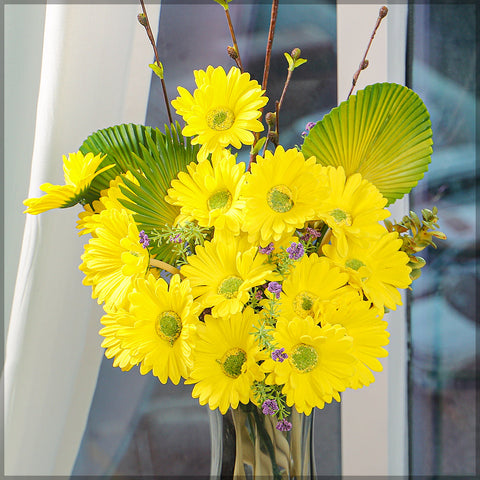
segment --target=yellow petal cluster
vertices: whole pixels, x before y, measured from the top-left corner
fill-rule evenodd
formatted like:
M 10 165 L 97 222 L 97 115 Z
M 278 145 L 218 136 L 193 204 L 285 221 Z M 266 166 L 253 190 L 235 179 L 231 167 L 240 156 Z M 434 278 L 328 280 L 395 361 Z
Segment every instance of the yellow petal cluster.
M 81 152 L 69 154 L 68 159 L 64 154 L 63 159 L 63 168 L 65 181 L 65 185 L 53 185 L 50 183 L 44 183 L 39 188 L 47 194 L 41 197 L 26 199 L 23 203 L 28 207 L 24 213 L 38 214 L 54 208 L 65 208 L 74 205 L 82 200 L 94 178 L 109 168 L 113 167 L 113 165 L 107 166 L 99 170 L 97 170 L 104 157 L 99 154 L 95 156 L 91 152 L 84 156 Z

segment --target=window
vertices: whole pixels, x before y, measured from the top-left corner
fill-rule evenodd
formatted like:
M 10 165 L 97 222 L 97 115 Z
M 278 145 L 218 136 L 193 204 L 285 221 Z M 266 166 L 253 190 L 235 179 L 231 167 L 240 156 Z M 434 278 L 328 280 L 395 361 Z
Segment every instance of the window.
M 471 475 L 475 474 L 476 450 L 475 426 L 478 371 L 476 367 L 478 359 L 475 340 L 478 332 L 478 319 L 476 308 L 480 282 L 478 274 L 478 249 L 475 236 L 476 218 L 476 199 L 478 176 L 475 163 L 476 138 L 475 125 L 478 100 L 476 89 L 476 56 L 478 47 L 475 21 L 477 7 L 473 4 L 427 3 L 415 4 L 411 5 L 410 32 L 410 85 L 424 100 L 431 114 L 434 136 L 434 153 L 429 171 L 411 197 L 411 206 L 418 214 L 422 208 L 439 207 L 440 228 L 448 237 L 446 241 L 438 241 L 438 250 L 428 250 L 425 256 L 428 265 L 415 285 L 411 299 L 410 326 L 411 357 L 409 369 L 410 441 L 410 470 L 413 475 Z

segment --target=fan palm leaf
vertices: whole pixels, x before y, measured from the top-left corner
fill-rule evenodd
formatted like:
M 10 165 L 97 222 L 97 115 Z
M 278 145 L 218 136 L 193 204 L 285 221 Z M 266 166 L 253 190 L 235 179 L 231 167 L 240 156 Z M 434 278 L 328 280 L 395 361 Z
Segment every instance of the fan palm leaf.
M 389 204 L 409 193 L 427 171 L 432 151 L 432 134 L 430 118 L 425 105 L 418 95 L 406 87 L 391 83 L 379 83 L 367 87 L 336 107 L 311 129 L 302 147 L 302 152 L 306 157 L 315 156 L 318 163 L 324 165 L 343 166 L 348 176 L 357 172 L 376 186 L 387 199 Z

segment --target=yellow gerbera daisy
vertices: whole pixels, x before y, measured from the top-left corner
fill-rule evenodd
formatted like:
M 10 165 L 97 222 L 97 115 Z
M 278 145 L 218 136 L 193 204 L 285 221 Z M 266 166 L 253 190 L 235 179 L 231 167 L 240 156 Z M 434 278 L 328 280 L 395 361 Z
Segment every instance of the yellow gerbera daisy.
M 83 262 L 79 268 L 85 273 L 84 284 L 92 286 L 92 298 L 98 298 L 98 303 L 105 302 L 107 309 L 114 310 L 121 308 L 128 308 L 128 295 L 132 290 L 136 279 L 145 277 L 149 264 L 149 255 L 148 250 L 143 248 L 139 241 L 139 232 L 132 216 L 126 210 L 106 209 L 99 214 L 100 225 L 95 230 L 96 238 L 92 238 L 85 247 L 85 251 L 82 257 Z
M 101 195 L 99 200 L 93 200 L 91 207 L 88 203 L 84 207 L 84 211 L 79 214 L 79 219 L 77 222 L 77 228 L 80 229 L 79 235 L 90 233 L 95 237 L 95 230 L 101 223 L 100 217 L 97 214 L 106 209 L 112 209 L 125 210 L 129 213 L 133 213 L 130 209 L 126 208 L 119 200 L 127 200 L 127 198 L 119 187 L 127 188 L 122 180 L 126 178 L 132 181 L 138 185 L 138 182 L 129 170 L 126 174 L 118 175 L 115 179 L 111 180 L 109 188 L 101 191 Z
M 314 156 L 305 161 L 302 153 L 295 149 L 285 150 L 279 145 L 273 155 L 269 150 L 265 154 L 265 159 L 257 155 L 257 162 L 252 165 L 251 174 L 247 175 L 247 179 L 242 191 L 246 202 L 245 222 L 242 228 L 248 232 L 251 241 L 256 241 L 259 237 L 262 244 L 278 240 L 283 236 L 293 232 L 297 228 L 303 227 L 305 222 L 314 218 L 316 199 L 325 193 L 326 178 L 322 173 L 323 167 L 316 164 Z
M 172 181 L 166 201 L 174 205 L 181 206 L 181 214 L 182 221 L 196 220 L 200 226 L 221 229 L 227 228 L 235 234 L 239 233 L 243 215 L 244 202 L 240 197 L 240 190 L 245 177 L 245 164 L 241 162 L 237 164 L 235 156 L 229 153 L 222 161 L 214 165 L 208 160 L 197 164 L 192 162 L 187 168 L 189 173 L 180 172 L 177 179 Z
M 406 289 L 411 283 L 410 273 L 411 269 L 408 265 L 409 259 L 407 254 L 400 250 L 403 241 L 398 237 L 397 231 L 388 233 L 384 228 L 384 235 L 375 240 L 371 240 L 366 247 L 355 244 L 349 244 L 345 254 L 341 255 L 334 239 L 331 244 L 323 246 L 323 252 L 336 264 L 344 269 L 350 276 L 349 283 L 361 289 L 368 299 L 378 308 L 386 307 L 395 310 L 397 305 L 401 305 L 401 295 L 398 289 Z
M 347 335 L 353 338 L 352 351 L 352 355 L 356 357 L 355 373 L 351 378 L 348 386 L 355 389 L 370 385 L 375 379 L 372 370 L 378 372 L 382 371 L 383 367 L 378 358 L 386 357 L 388 353 L 383 347 L 389 343 L 389 334 L 386 330 L 387 326 L 387 322 L 383 321 L 376 308 L 371 308 L 371 303 L 358 299 L 356 301 L 340 304 L 324 312 L 321 318 L 321 323 L 338 324 L 345 328 Z
M 346 389 L 354 372 L 355 359 L 351 354 L 352 338 L 346 335 L 346 330 L 338 325 L 330 325 L 318 326 L 312 317 L 308 316 L 304 318 L 296 317 L 290 320 L 282 317 L 277 322 L 274 334 L 274 339 L 278 348 L 284 348 L 287 358 L 283 361 L 268 359 L 262 364 L 262 369 L 269 374 L 265 381 L 269 384 L 284 385 L 282 391 L 286 396 L 287 406 L 295 406 L 298 412 L 309 415 L 314 407 L 323 408 L 325 403 L 331 402 L 332 398 L 339 399 L 338 393 Z
M 365 244 L 365 240 L 371 237 L 383 235 L 383 226 L 378 222 L 390 216 L 389 211 L 384 208 L 387 202 L 374 185 L 363 179 L 359 173 L 353 174 L 347 178 L 344 170 L 341 166 L 337 168 L 331 166 L 324 167 L 328 177 L 329 195 L 320 198 L 317 211 L 318 217 L 326 222 L 332 230 L 334 236 L 338 239 L 337 246 L 344 255 L 347 248 L 347 239 Z
M 181 267 L 181 273 L 190 280 L 194 295 L 202 304 L 204 308 L 212 307 L 212 315 L 222 317 L 240 312 L 249 298 L 249 290 L 253 287 L 263 284 L 272 273 L 272 266 L 264 263 L 265 259 L 263 255 L 258 254 L 258 248 L 247 243 L 244 237 L 224 234 L 210 242 L 206 241 L 204 246 L 196 246 L 195 255 L 188 256 L 188 264 Z
M 211 410 L 219 408 L 221 413 L 225 414 L 229 407 L 237 408 L 239 403 L 247 404 L 252 398 L 252 386 L 254 381 L 260 381 L 265 377 L 258 363 L 265 358 L 265 354 L 261 351 L 252 331 L 252 325 L 258 323 L 258 317 L 251 307 L 247 307 L 243 313 L 238 313 L 221 318 L 216 318 L 209 315 L 205 315 L 205 327 L 199 330 L 199 337 L 196 348 L 194 366 L 190 376 L 186 383 L 195 384 L 192 394 L 193 398 L 198 398 L 201 405 L 208 404 Z
M 193 353 L 196 337 L 196 330 L 198 323 L 199 306 L 193 299 L 190 284 L 188 280 L 181 281 L 179 275 L 173 275 L 169 285 L 161 278 L 156 279 L 152 274 L 145 279 L 139 279 L 136 283 L 135 289 L 130 295 L 130 312 L 135 319 L 134 328 L 123 329 L 118 334 L 122 339 L 122 348 L 134 352 L 137 358 L 141 359 L 140 373 L 145 374 L 151 371 L 164 384 L 169 378 L 174 384 L 178 384 L 181 377 L 187 378 L 193 365 Z
M 319 257 L 315 254 L 308 256 L 304 255 L 295 265 L 283 283 L 280 298 L 280 316 L 290 319 L 296 316 L 303 318 L 310 316 L 315 318 L 322 304 L 326 303 L 347 301 L 346 296 L 352 297 L 351 287 L 346 286 L 349 276 L 325 257 Z M 353 295 L 358 297 L 358 293 Z
M 123 371 L 127 371 L 140 362 L 141 358 L 130 349 L 122 347 L 121 343 L 122 341 L 118 332 L 127 329 L 132 329 L 136 318 L 127 311 L 123 309 L 119 309 L 115 312 L 108 312 L 102 317 L 101 322 L 104 326 L 99 333 L 105 337 L 101 345 L 105 349 L 105 354 L 106 358 L 114 358 L 113 367 L 120 367 Z
M 47 194 L 41 197 L 26 199 L 23 203 L 28 207 L 23 213 L 38 214 L 51 209 L 70 207 L 82 201 L 91 183 L 96 176 L 115 165 L 110 165 L 96 171 L 104 157 L 99 154 L 95 156 L 91 152 L 85 156 L 80 152 L 75 153 L 70 153 L 68 159 L 64 154 L 63 159 L 63 168 L 65 181 L 65 185 L 53 185 L 50 183 L 44 183 L 39 188 Z
M 232 67 L 227 75 L 223 67 L 214 68 L 210 65 L 205 73 L 201 71 L 195 73 L 197 88 L 192 95 L 184 88 L 178 87 L 179 96 L 171 102 L 178 114 L 182 116 L 187 124 L 181 132 L 187 136 L 195 136 L 192 140 L 192 144 L 201 144 L 202 146 L 197 156 L 199 161 L 205 160 L 211 152 L 214 159 L 225 148 L 231 145 L 237 149 L 241 148 L 242 144 L 249 145 L 253 144 L 254 138 L 253 132 L 259 132 L 263 130 L 263 125 L 257 120 L 261 115 L 260 109 L 268 103 L 268 98 L 263 95 L 263 91 L 257 81 L 250 79 L 249 73 L 242 73 L 237 67 Z

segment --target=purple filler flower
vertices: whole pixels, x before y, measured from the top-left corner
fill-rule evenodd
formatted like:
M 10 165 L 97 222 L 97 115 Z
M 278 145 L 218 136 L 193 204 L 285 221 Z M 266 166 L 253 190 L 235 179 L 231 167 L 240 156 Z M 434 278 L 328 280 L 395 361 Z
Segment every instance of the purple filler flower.
M 290 431 L 292 428 L 292 423 L 291 423 L 285 419 L 279 421 L 276 426 L 276 429 L 280 431 Z
M 273 242 L 270 242 L 265 248 L 259 247 L 259 252 L 263 254 L 267 255 L 271 254 L 274 250 L 274 246 Z
M 314 239 L 320 237 L 321 233 L 314 229 L 310 227 L 307 227 L 305 235 L 303 237 L 303 241 L 307 242 L 308 241 L 311 239 Z
M 262 290 L 258 290 L 255 294 L 255 298 L 258 300 L 261 300 L 263 298 L 263 294 Z
M 274 361 L 282 362 L 289 357 L 288 356 L 284 351 L 285 350 L 282 346 L 282 348 L 274 350 L 271 354 L 271 356 Z
M 267 290 L 271 293 L 275 294 L 276 298 L 279 299 L 280 297 L 280 293 L 282 289 L 282 287 L 280 283 L 273 281 L 271 283 L 270 281 L 267 287 Z
M 182 243 L 182 239 L 179 234 L 174 235 L 176 236 L 170 236 L 168 240 L 169 242 L 174 243 Z
M 302 137 L 303 137 L 307 136 L 310 130 L 315 126 L 316 122 L 308 122 L 306 125 L 305 130 L 301 133 Z
M 262 407 L 262 412 L 266 415 L 273 415 L 277 412 L 279 408 L 277 403 L 276 400 L 272 399 L 268 399 L 263 402 Z
M 305 253 L 303 245 L 299 243 L 292 242 L 290 246 L 286 250 L 288 254 L 289 252 L 289 258 L 295 260 L 297 260 L 301 258 L 304 254 Z
M 143 230 L 139 232 L 139 242 L 142 244 L 143 248 L 147 248 L 149 245 L 150 241 L 148 236 L 145 232 L 144 230 Z

